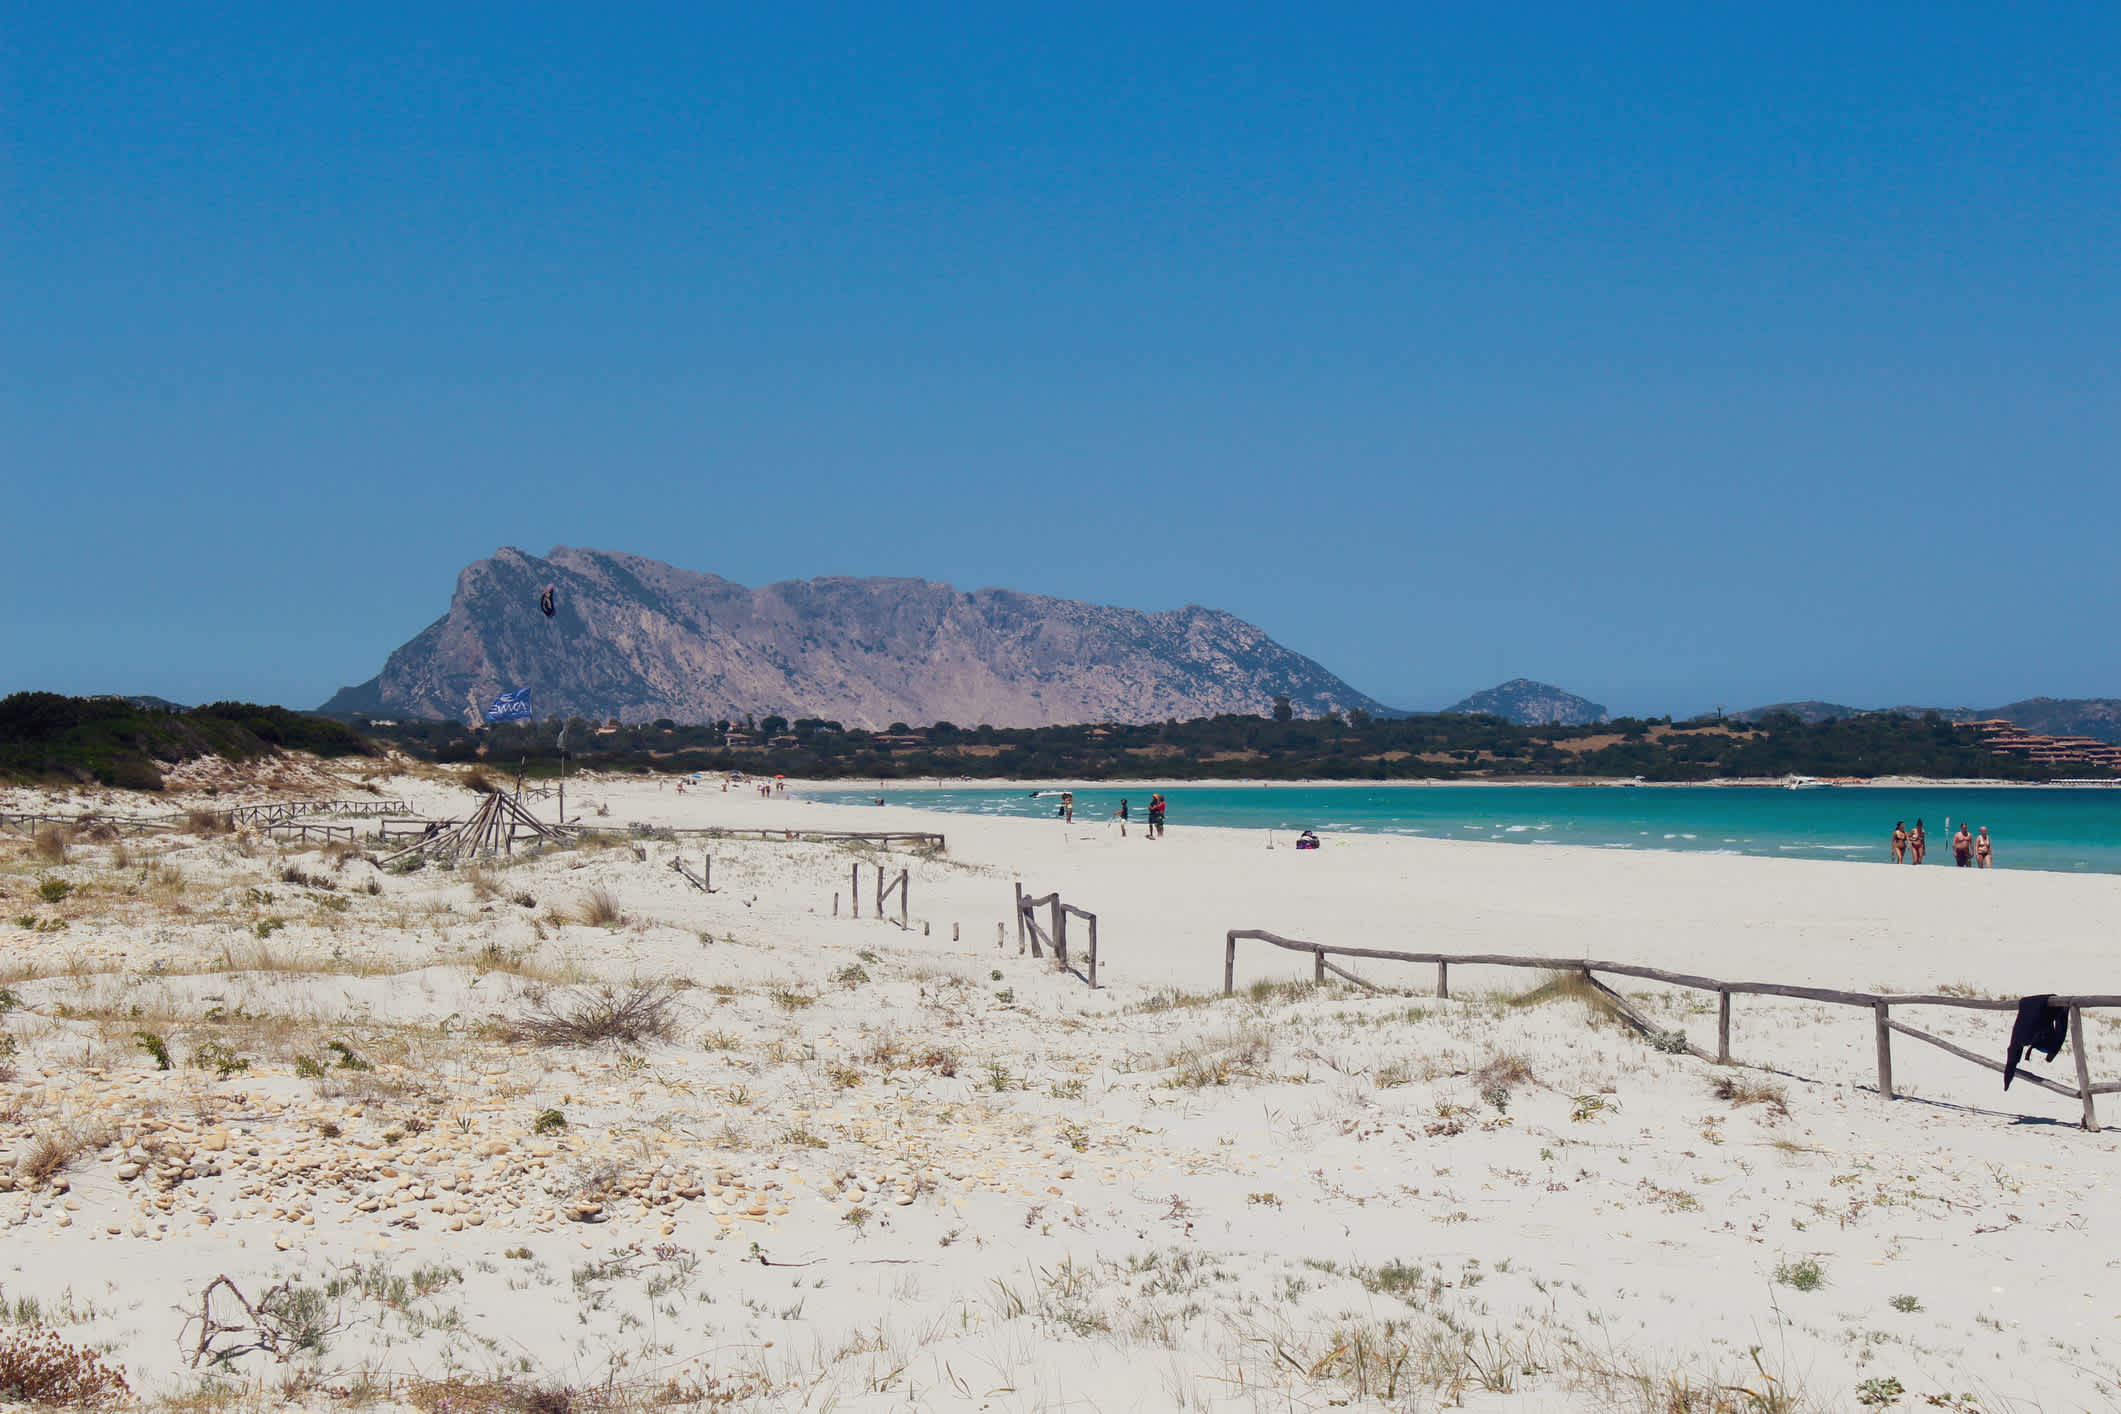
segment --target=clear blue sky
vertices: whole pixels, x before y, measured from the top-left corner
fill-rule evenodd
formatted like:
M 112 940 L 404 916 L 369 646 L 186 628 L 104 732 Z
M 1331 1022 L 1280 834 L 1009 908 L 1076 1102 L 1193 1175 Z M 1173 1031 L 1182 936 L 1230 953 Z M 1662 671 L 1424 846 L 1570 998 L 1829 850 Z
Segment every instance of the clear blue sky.
M 747 6 L 27 5 L 0 6 L 0 461 L 7 545 L 0 686 L 318 703 L 444 611 L 457 569 L 502 544 L 624 549 L 751 583 L 822 574 L 913 575 L 1161 609 L 1195 601 L 1236 611 L 1389 703 L 1433 707 L 1511 675 L 1542 677 L 1626 711 L 1681 713 L 1795 697 L 1988 705 L 2030 694 L 2121 695 L 2114 542 L 2121 525 L 2121 7 L 2098 5 Z

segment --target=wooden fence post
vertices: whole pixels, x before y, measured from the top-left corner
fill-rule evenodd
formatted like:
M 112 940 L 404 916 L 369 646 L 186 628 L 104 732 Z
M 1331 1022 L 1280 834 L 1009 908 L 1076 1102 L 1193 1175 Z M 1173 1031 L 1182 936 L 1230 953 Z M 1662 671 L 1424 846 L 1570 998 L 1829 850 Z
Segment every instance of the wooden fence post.
M 1224 995 L 1228 996 L 1234 994 L 1234 968 L 1237 944 L 1236 930 L 1232 930 L 1226 937 L 1226 950 L 1224 976 Z
M 2087 1040 L 2081 1007 L 2072 1005 L 2069 1009 L 2070 1038 L 2075 1055 L 2077 1086 L 2082 1102 L 2082 1126 L 2087 1132 L 2099 1132 L 2091 1083 L 2086 1044 Z
M 1874 1004 L 1874 1019 L 1878 1076 L 1878 1090 L 1883 1100 L 1890 1101 L 1895 1098 L 1892 1074 L 1890 1031 L 1890 1005 L 1880 1000 Z
M 1088 915 L 1088 938 L 1087 983 L 1093 990 L 1097 988 L 1098 946 L 1098 922 L 1095 915 Z
M 1019 954 L 1023 954 L 1026 949 L 1026 935 L 1025 914 L 1023 906 L 1023 887 L 1019 879 L 1014 885 L 1015 899 L 1014 915 L 1019 942 Z
M 1731 993 L 1727 990 L 1720 990 L 1719 996 L 1718 1045 L 1718 1064 L 1729 1064 L 1731 1060 L 1730 1045 L 1731 1011 L 1732 1004 Z
M 1314 985 L 1322 985 L 1326 977 L 1326 955 L 1323 947 L 1314 951 Z
M 1068 967 L 1067 942 L 1067 913 L 1060 903 L 1056 892 L 1053 908 L 1053 929 L 1052 936 L 1055 959 L 1059 969 L 1064 970 Z
M 898 890 L 901 907 L 901 923 L 902 931 L 908 929 L 908 882 L 910 871 L 903 868 L 898 885 Z
M 850 918 L 859 919 L 859 874 L 860 866 L 858 862 L 851 865 L 850 892 Z
M 876 868 L 876 887 L 875 916 L 878 921 L 883 921 L 884 917 L 885 892 L 884 871 L 879 864 Z
M 1448 974 L 1448 964 L 1440 961 L 1437 965 L 1437 977 L 1436 994 L 1439 999 L 1449 999 Z

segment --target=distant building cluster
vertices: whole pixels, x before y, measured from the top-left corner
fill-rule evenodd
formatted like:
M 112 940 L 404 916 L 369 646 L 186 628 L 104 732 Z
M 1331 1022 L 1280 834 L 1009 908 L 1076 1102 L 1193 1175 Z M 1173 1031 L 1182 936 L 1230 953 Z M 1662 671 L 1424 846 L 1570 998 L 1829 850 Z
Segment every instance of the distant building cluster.
M 2024 731 L 2007 720 L 1998 718 L 1971 722 L 1965 726 L 1981 733 L 1981 745 L 1990 750 L 2023 755 L 2033 762 L 2059 764 L 2087 764 L 2121 769 L 2121 746 L 2094 738 L 2080 736 L 2054 737 Z

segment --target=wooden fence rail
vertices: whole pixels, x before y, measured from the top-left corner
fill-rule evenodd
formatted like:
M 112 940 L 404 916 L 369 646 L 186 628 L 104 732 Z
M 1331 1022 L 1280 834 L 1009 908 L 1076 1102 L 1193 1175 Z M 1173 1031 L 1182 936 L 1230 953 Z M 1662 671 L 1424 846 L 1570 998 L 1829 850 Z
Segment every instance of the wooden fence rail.
M 1033 957 L 1044 957 L 1040 944 L 1051 950 L 1058 967 L 1080 977 L 1093 989 L 1097 988 L 1098 954 L 1098 920 L 1096 915 L 1062 902 L 1058 892 L 1035 898 L 1026 896 L 1020 881 L 1015 884 L 1015 911 L 1018 927 L 1020 954 L 1027 948 Z M 1071 916 L 1083 920 L 1087 926 L 1086 970 L 1077 974 L 1069 961 L 1068 920 Z M 1042 928 L 1037 920 L 1036 909 L 1050 908 L 1050 928 Z
M 233 807 L 227 812 L 233 824 L 289 819 L 311 815 L 362 816 L 411 815 L 410 803 L 401 799 L 375 798 L 352 798 L 354 799 L 302 800 L 269 802 Z
M 875 918 L 885 922 L 885 905 L 895 891 L 899 905 L 898 926 L 903 930 L 909 930 L 908 907 L 910 871 L 902 868 L 897 878 L 887 883 L 885 871 L 881 865 L 871 865 L 875 872 Z M 859 920 L 861 895 L 860 876 L 863 866 L 859 861 L 851 864 L 850 885 L 851 916 Z
M 33 835 L 42 828 L 84 829 L 105 825 L 122 830 L 148 830 L 177 828 L 185 823 L 187 816 L 181 813 L 146 816 L 91 815 L 30 812 L 0 812 L 0 829 L 20 830 L 27 835 Z
M 618 829 L 588 825 L 567 825 L 570 832 L 586 834 L 614 833 L 677 837 L 744 839 L 822 843 L 871 843 L 887 849 L 897 844 L 930 849 L 938 853 L 947 852 L 945 834 L 933 832 L 885 831 L 872 832 L 750 827 L 676 827 L 635 822 Z
M 1729 981 L 1635 964 L 1590 959 L 1405 951 L 1348 947 L 1287 938 L 1265 930 L 1245 929 L 1226 933 L 1224 995 L 1234 993 L 1237 944 L 1244 940 L 1261 941 L 1286 950 L 1312 954 L 1317 981 L 1330 972 L 1369 988 L 1373 985 L 1327 960 L 1331 956 L 1434 965 L 1437 969 L 1436 995 L 1448 999 L 1449 968 L 1454 965 L 1514 968 L 1580 974 L 1640 1030 L 1655 1029 L 1593 974 L 1629 977 L 1718 994 L 1718 1046 L 1715 1054 L 1688 1047 L 1702 1058 L 1729 1065 L 1733 995 L 1764 995 L 1867 1008 L 1872 1013 L 1880 1096 L 1893 1100 L 1891 1037 L 1895 1032 L 1929 1043 L 1959 1058 L 2001 1073 L 2003 1064 L 1891 1017 L 1892 1007 L 1921 1006 L 2016 1012 L 2016 999 L 1971 997 L 1940 993 L 1875 993 L 1756 981 Z M 2049 1006 L 2066 1009 L 2077 1082 L 2074 1087 L 2018 1069 L 2017 1078 L 2081 1101 L 2083 1128 L 2098 1132 L 2094 1096 L 2121 1092 L 2121 1082 L 2092 1082 L 2083 1013 L 2086 1009 L 2121 1008 L 2121 994 L 2059 995 L 2049 997 Z
M 356 838 L 356 828 L 351 825 L 322 824 L 303 821 L 276 820 L 259 825 L 260 831 L 277 840 L 293 840 L 304 844 L 316 838 L 327 843 L 341 839 L 351 842 Z
M 452 828 L 463 822 L 455 818 L 435 820 L 417 817 L 397 820 L 387 819 L 378 821 L 377 839 L 387 842 L 392 839 L 427 835 L 431 827 L 438 830 Z

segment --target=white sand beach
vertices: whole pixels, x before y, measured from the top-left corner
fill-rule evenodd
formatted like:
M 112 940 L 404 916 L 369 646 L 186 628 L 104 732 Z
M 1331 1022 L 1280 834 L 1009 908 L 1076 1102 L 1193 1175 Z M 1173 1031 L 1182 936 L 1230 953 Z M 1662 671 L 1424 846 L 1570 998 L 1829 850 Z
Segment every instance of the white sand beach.
M 1729 1067 L 1660 1049 L 1540 973 L 1457 967 L 1439 1001 L 1433 968 L 1367 961 L 1351 969 L 1384 990 L 1310 985 L 1310 959 L 1255 943 L 1239 948 L 1236 997 L 1221 997 L 1224 933 L 1248 927 L 1344 946 L 1602 958 L 1750 981 L 1978 995 L 2121 991 L 2112 938 L 2121 879 L 1361 837 L 1298 853 L 1285 835 L 1172 826 L 1159 842 L 1100 823 L 979 819 L 624 780 L 570 781 L 568 814 L 611 827 L 943 831 L 944 853 L 795 839 L 609 838 L 470 867 L 391 872 L 374 842 L 339 848 L 199 829 L 0 843 L 0 1001 L 13 1074 L 0 1107 L 0 1343 L 43 1329 L 119 1368 L 139 1399 L 250 1408 L 693 1407 L 790 1410 L 1831 1409 L 2077 1410 L 2121 1406 L 2121 1135 L 2078 1128 L 2079 1104 L 1899 1038 L 1893 1103 L 1876 1095 L 1872 1017 L 1852 1006 L 1739 997 Z M 1098 915 L 1101 987 L 1018 950 L 1014 884 Z M 278 782 L 280 794 L 402 797 L 422 816 L 464 816 L 478 799 L 432 768 L 336 778 L 319 767 Z M 124 813 L 229 805 L 271 792 L 179 773 L 167 799 L 12 790 L 0 809 Z M 1627 983 L 1632 1005 L 1713 1051 L 1714 997 Z M 2000 1061 L 2012 1013 L 1908 1008 L 1905 1019 Z M 581 1046 L 544 1034 L 629 999 L 646 1012 L 643 1034 Z M 2121 1080 L 2121 1013 L 2089 1012 L 2093 1078 Z M 907 928 L 873 916 L 876 867 L 908 877 Z M 716 892 L 700 893 L 670 865 L 707 857 Z M 2071 1052 L 2031 1070 L 2072 1081 Z

